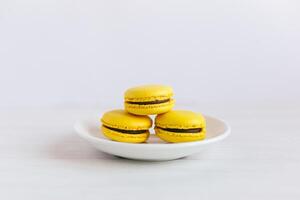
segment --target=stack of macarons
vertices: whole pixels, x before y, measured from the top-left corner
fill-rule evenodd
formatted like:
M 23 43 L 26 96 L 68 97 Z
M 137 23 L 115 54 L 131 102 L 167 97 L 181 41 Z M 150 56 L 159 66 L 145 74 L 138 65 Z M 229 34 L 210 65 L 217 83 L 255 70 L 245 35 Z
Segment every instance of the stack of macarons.
M 146 142 L 150 134 L 149 130 L 152 126 L 153 122 L 149 115 L 156 115 L 155 120 L 155 134 L 164 141 L 173 143 L 197 141 L 205 139 L 206 131 L 206 125 L 205 120 L 202 114 L 190 111 L 176 110 L 172 110 L 175 102 L 173 98 L 173 90 L 170 86 L 156 85 L 146 85 L 131 88 L 126 91 L 124 97 L 124 104 L 125 110 L 114 110 L 107 112 L 103 115 L 101 120 L 102 124 L 101 129 L 104 135 L 108 138 L 115 141 L 131 143 L 139 143 Z

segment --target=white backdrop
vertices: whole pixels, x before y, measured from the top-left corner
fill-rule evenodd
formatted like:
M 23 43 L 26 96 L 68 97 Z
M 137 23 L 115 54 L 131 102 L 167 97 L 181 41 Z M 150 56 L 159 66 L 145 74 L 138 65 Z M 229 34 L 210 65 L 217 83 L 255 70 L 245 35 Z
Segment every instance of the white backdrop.
M 128 87 L 139 84 L 152 83 L 160 83 L 172 85 L 176 93 L 177 100 L 184 103 L 195 102 L 260 102 L 296 102 L 300 100 L 300 58 L 299 54 L 300 40 L 300 3 L 295 0 L 276 1 L 272 0 L 240 1 L 228 0 L 207 1 L 189 0 L 147 0 L 137 1 L 125 0 L 113 1 L 29 0 L 18 0 L 14 1 L 2 0 L 0 4 L 0 107 L 29 106 L 38 106 L 97 105 L 103 103 L 117 104 L 122 101 L 123 91 Z

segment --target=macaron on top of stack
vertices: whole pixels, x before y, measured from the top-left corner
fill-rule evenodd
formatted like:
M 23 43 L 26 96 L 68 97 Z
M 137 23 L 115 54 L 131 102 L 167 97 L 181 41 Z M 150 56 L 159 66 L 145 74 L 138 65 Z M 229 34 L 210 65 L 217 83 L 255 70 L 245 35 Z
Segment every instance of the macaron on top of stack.
M 124 97 L 125 110 L 130 113 L 138 115 L 150 115 L 164 113 L 169 111 L 173 108 L 174 104 L 174 100 L 172 99 L 173 95 L 173 90 L 172 88 L 168 86 L 158 85 L 143 85 L 145 86 L 140 86 L 131 88 L 126 91 Z
M 179 142 L 188 142 L 192 141 L 201 140 L 205 138 L 206 132 L 206 125 L 204 117 L 199 113 L 197 113 L 190 111 L 172 110 L 172 111 L 162 114 L 156 116 L 155 123 L 155 129 L 156 135 L 165 141 L 170 142 L 178 143 Z
M 101 120 L 102 124 L 101 129 L 105 136 L 113 140 L 121 142 L 138 143 L 145 142 L 149 136 L 149 129 L 152 125 L 152 119 L 148 116 L 141 116 L 133 115 L 123 110 L 113 110 L 108 112 L 107 112 L 102 116 Z

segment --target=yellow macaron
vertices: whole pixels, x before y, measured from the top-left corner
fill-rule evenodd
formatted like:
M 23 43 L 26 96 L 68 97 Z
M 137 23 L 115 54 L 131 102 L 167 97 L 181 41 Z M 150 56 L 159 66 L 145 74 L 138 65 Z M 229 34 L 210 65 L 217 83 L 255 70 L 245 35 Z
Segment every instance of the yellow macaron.
M 205 119 L 202 114 L 189 111 L 172 110 L 172 111 L 158 115 L 155 120 L 155 132 L 158 137 L 167 142 L 175 143 L 184 142 L 188 142 L 202 140 L 206 137 L 206 124 Z
M 125 103 L 125 110 L 133 114 L 140 115 L 148 115 L 159 114 L 164 113 L 169 111 L 173 108 L 174 104 L 174 100 L 172 98 L 173 94 L 173 90 L 171 87 L 162 85 L 143 85 L 145 86 L 140 86 L 131 88 L 126 91 L 124 97 Z
M 144 142 L 148 139 L 149 135 L 149 129 L 152 125 L 152 121 L 150 117 L 146 116 L 141 116 L 133 115 L 123 110 L 114 110 L 107 112 L 102 116 L 101 120 L 102 124 L 101 129 L 104 135 L 108 138 L 115 141 L 131 143 L 140 143 Z

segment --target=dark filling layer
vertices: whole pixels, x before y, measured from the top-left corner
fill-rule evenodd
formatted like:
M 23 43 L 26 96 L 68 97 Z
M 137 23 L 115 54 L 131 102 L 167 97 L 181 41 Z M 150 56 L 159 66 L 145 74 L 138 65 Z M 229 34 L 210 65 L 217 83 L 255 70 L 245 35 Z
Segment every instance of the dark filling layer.
M 171 128 L 167 128 L 155 127 L 166 131 L 178 133 L 198 133 L 202 131 L 202 128 L 198 128 L 186 129 L 181 129 Z
M 166 99 L 164 100 L 157 100 L 153 101 L 141 102 L 136 102 L 126 101 L 126 103 L 132 104 L 143 105 L 156 104 L 165 103 L 170 101 L 170 99 Z
M 105 128 L 118 132 L 129 134 L 141 134 L 146 132 L 147 131 L 149 130 L 127 130 L 114 128 L 103 125 Z

